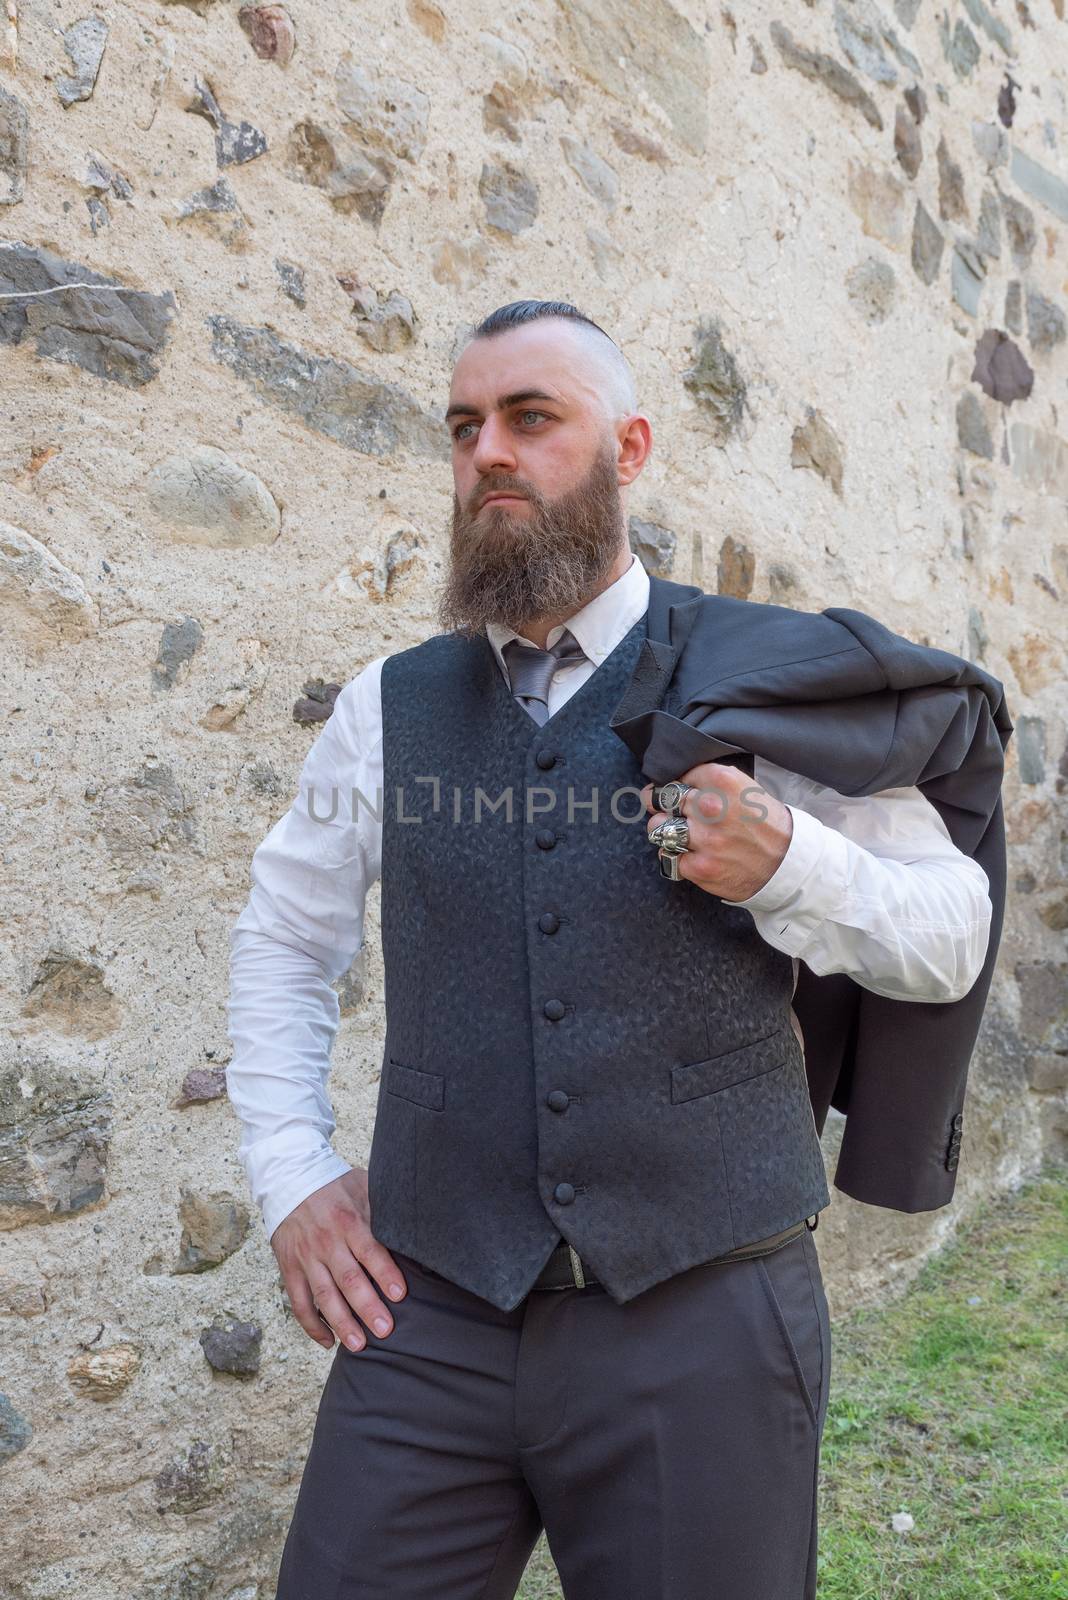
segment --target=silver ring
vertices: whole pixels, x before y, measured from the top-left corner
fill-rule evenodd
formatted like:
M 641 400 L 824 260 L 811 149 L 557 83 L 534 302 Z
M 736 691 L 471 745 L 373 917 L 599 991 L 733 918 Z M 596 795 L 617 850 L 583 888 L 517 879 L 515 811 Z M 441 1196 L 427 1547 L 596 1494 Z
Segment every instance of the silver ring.
M 665 784 L 653 786 L 651 794 L 652 804 L 654 811 L 664 811 L 674 816 L 680 816 L 682 803 L 685 797 L 695 787 L 680 780 L 672 780 Z
M 682 816 L 668 818 L 656 825 L 648 834 L 649 841 L 655 845 L 663 852 L 673 855 L 684 853 L 690 850 L 688 818 Z

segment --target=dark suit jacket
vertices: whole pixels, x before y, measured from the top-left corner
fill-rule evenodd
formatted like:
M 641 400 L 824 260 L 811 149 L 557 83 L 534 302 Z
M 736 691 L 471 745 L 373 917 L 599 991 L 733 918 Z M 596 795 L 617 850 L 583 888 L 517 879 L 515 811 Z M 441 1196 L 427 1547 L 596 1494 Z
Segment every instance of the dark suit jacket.
M 982 866 L 989 880 L 993 914 L 985 965 L 969 993 L 955 1002 L 917 1002 L 877 996 L 844 974 L 815 975 L 801 962 L 793 1005 L 804 1035 L 806 1063 L 816 1125 L 822 1134 L 829 1104 L 847 1115 L 833 1185 L 861 1201 L 912 1213 L 947 1205 L 953 1194 L 968 1069 L 985 1006 L 1003 924 L 1006 878 L 1005 830 L 1001 794 L 1005 749 L 1013 730 L 1000 681 L 963 657 L 912 642 L 861 611 L 836 606 L 817 613 L 715 595 L 653 576 L 650 580 L 648 634 L 632 678 L 609 723 L 638 759 L 646 778 L 662 783 L 707 760 L 740 766 L 752 774 L 755 755 L 854 797 L 897 786 L 916 786 L 939 812 L 955 845 Z

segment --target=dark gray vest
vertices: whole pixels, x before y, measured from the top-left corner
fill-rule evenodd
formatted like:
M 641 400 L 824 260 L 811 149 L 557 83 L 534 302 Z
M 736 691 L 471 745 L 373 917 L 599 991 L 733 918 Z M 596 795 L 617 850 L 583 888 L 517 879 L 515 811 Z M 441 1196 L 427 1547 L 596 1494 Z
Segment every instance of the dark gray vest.
M 638 792 L 646 781 L 635 758 L 608 724 L 633 672 L 646 632 L 645 616 L 542 728 L 513 698 L 487 639 L 445 633 L 386 658 L 381 674 L 384 764 L 381 905 L 387 1031 L 369 1168 L 371 1228 L 377 1238 L 507 1311 L 520 1304 L 562 1234 L 619 1303 L 686 1268 L 785 1228 L 830 1203 L 800 1045 L 789 1023 L 793 964 L 758 935 L 750 915 L 690 883 L 661 877 Z

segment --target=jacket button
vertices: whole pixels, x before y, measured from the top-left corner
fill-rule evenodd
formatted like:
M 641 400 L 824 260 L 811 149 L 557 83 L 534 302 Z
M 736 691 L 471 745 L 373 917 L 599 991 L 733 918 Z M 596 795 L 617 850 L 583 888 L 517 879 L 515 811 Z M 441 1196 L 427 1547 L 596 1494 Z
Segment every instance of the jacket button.
M 954 1171 L 958 1165 L 958 1158 L 955 1154 L 948 1157 L 945 1163 L 947 1170 Z
M 539 848 L 546 850 L 553 848 L 557 841 L 555 832 L 550 829 L 542 829 L 537 832 L 535 836 L 536 842 Z
M 558 758 L 555 753 L 547 750 L 539 750 L 535 757 L 536 763 L 539 768 L 543 770 L 551 769 L 555 764 Z
M 538 922 L 539 929 L 548 935 L 556 932 L 560 925 L 560 919 L 554 912 L 545 912 L 540 915 Z
M 553 1089 L 546 1097 L 548 1106 L 556 1112 L 561 1112 L 567 1109 L 569 1102 L 569 1096 L 566 1091 L 559 1089 Z
M 963 1119 L 962 1113 L 959 1113 L 954 1116 L 952 1124 L 953 1128 L 957 1130 L 961 1130 Z
M 566 1205 L 573 1202 L 575 1195 L 574 1187 L 570 1183 L 562 1182 L 557 1185 L 554 1190 L 554 1198 L 560 1205 Z
M 556 1021 L 561 1020 L 564 1016 L 566 1012 L 566 1006 L 560 999 L 551 999 L 544 1003 L 543 1009 L 544 1015 L 551 1020 Z

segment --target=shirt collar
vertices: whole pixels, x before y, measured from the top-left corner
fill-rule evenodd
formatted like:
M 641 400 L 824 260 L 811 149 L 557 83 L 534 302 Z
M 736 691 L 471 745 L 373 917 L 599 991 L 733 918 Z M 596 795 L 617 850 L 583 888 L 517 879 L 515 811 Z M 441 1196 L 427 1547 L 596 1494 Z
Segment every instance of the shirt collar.
M 546 648 L 552 647 L 567 628 L 596 667 L 619 644 L 634 624 L 647 611 L 649 599 L 649 577 L 637 555 L 632 554 L 631 565 L 622 575 L 563 623 L 554 626 L 547 635 Z M 509 676 L 502 652 L 505 645 L 514 637 L 527 644 L 534 643 L 506 625 L 488 621 L 486 630 L 500 669 L 507 680 Z

